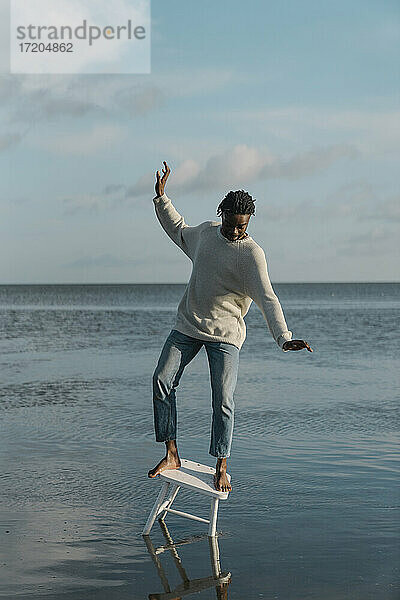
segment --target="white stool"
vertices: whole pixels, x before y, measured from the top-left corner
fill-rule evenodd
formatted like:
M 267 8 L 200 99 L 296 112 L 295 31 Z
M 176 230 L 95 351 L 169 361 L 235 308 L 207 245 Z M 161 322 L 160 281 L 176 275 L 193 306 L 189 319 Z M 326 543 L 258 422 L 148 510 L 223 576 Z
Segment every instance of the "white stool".
M 215 468 L 185 459 L 181 459 L 181 467 L 177 469 L 165 470 L 160 473 L 160 477 L 164 480 L 163 484 L 145 525 L 142 534 L 148 536 L 157 517 L 163 522 L 168 512 L 183 517 L 209 524 L 208 535 L 212 537 L 216 535 L 216 528 L 219 504 L 219 500 L 226 500 L 230 493 L 217 491 L 214 487 L 213 476 L 216 472 Z M 171 506 L 177 495 L 181 487 L 187 488 L 211 498 L 210 515 L 208 520 L 182 511 L 172 509 Z M 229 482 L 231 477 L 227 474 Z

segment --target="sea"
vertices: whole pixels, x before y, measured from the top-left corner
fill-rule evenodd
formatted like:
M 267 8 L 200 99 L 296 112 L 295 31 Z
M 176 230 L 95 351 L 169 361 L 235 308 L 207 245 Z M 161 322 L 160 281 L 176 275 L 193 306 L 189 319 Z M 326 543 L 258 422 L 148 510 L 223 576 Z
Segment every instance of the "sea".
M 0 597 L 8 599 L 113 600 L 165 599 L 318 600 L 396 600 L 400 599 L 399 380 L 400 333 L 399 328 L 400 283 L 284 283 L 274 285 L 294 339 L 305 339 L 314 350 L 283 353 L 275 343 L 258 307 L 253 304 L 246 318 L 247 338 L 240 353 L 232 453 L 228 463 L 233 489 L 226 501 L 220 501 L 216 543 L 209 543 L 206 524 L 169 513 L 164 526 L 156 520 L 148 539 L 140 534 L 162 483 L 149 479 L 146 472 L 164 455 L 164 444 L 154 441 L 151 378 L 185 287 L 181 284 L 0 285 Z M 177 391 L 178 417 L 178 445 L 181 457 L 214 467 L 215 459 L 209 455 L 211 396 L 207 358 L 204 348 L 186 368 Z M 209 500 L 205 497 L 181 489 L 173 507 L 208 519 Z

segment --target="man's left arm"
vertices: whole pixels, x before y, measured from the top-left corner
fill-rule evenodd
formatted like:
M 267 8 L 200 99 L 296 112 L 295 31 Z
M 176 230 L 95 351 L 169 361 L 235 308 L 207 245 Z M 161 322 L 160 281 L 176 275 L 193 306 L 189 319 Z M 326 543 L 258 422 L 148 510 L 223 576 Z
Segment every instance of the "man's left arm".
M 312 352 L 312 350 L 307 343 L 302 340 L 292 340 L 292 332 L 288 330 L 282 308 L 270 282 L 265 254 L 262 248 L 257 248 L 252 254 L 251 259 L 247 265 L 244 272 L 246 293 L 252 298 L 260 309 L 267 323 L 269 329 L 273 337 L 277 343 L 284 352 L 291 350 L 298 350 L 305 348 Z

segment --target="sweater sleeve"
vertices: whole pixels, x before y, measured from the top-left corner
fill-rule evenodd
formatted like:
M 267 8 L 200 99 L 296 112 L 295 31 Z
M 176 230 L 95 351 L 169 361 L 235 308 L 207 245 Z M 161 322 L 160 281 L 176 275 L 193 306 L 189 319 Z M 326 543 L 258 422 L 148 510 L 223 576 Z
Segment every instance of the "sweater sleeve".
M 183 217 L 178 212 L 173 205 L 169 197 L 164 193 L 163 195 L 154 197 L 153 200 L 157 217 L 162 227 L 175 244 L 177 244 L 192 261 L 199 236 L 199 235 L 205 224 L 192 227 L 186 224 Z
M 264 251 L 260 247 L 251 253 L 244 272 L 245 286 L 246 292 L 250 298 L 252 298 L 260 309 L 267 323 L 269 329 L 274 339 L 284 352 L 283 347 L 284 343 L 292 339 L 292 332 L 288 330 L 284 315 L 279 301 L 274 291 L 269 278 L 266 259 Z

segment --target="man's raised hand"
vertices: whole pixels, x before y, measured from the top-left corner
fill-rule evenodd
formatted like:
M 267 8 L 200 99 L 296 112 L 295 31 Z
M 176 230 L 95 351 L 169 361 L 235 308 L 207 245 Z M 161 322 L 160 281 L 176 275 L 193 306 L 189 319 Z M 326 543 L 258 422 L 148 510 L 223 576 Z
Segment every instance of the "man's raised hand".
M 286 341 L 283 346 L 284 351 L 285 350 L 290 350 L 295 351 L 300 350 L 306 348 L 309 352 L 313 352 L 312 348 L 310 347 L 308 343 L 303 340 L 289 340 L 291 341 Z
M 158 172 L 157 170 L 156 175 L 155 192 L 157 196 L 161 196 L 164 192 L 165 185 L 169 175 L 171 171 L 166 162 L 167 161 L 163 161 L 164 166 L 166 167 L 162 170 L 163 174 L 161 178 L 159 170 Z

